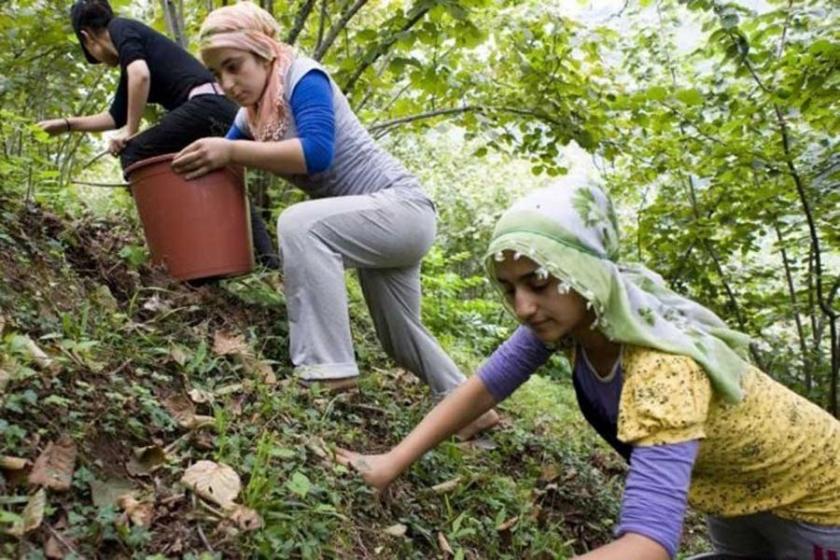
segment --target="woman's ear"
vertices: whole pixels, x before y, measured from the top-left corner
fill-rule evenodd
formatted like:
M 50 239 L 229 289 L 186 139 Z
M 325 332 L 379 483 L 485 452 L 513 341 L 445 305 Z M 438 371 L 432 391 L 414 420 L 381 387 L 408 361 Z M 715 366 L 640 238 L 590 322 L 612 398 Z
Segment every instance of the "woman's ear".
M 270 59 L 268 59 L 264 58 L 252 53 L 252 56 L 255 56 L 258 60 L 266 69 L 270 69 L 274 61 L 274 58 Z

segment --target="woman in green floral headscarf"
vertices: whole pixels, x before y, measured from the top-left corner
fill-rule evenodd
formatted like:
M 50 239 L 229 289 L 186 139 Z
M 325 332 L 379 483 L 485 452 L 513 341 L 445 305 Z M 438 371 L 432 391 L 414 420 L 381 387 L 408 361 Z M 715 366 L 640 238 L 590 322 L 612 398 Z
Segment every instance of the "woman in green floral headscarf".
M 494 353 L 479 373 L 436 407 L 402 442 L 386 454 L 365 456 L 341 449 L 339 459 L 359 470 L 369 484 L 383 489 L 425 452 L 513 392 L 558 349 L 566 351 L 573 368 L 573 382 L 582 413 L 604 439 L 630 463 L 615 541 L 587 554 L 586 558 L 665 559 L 676 555 L 686 503 L 708 514 L 710 534 L 717 551 L 736 557 L 835 560 L 840 550 L 840 421 L 748 364 L 748 336 L 728 328 L 712 311 L 668 289 L 661 277 L 643 266 L 620 262 L 616 218 L 607 196 L 596 187 L 536 190 L 511 207 L 499 220 L 486 256 L 487 271 L 522 326 Z

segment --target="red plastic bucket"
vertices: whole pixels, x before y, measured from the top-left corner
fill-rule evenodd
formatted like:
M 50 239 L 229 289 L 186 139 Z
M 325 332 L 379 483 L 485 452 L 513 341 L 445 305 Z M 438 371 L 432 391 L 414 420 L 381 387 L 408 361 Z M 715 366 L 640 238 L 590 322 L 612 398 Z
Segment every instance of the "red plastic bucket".
M 172 276 L 179 280 L 189 280 L 211 277 L 230 277 L 249 273 L 253 267 L 253 255 L 250 222 L 242 167 L 230 167 L 214 171 L 197 179 L 188 181 L 170 169 L 174 154 L 167 154 L 136 162 L 125 170 L 143 227 L 145 236 L 154 264 L 163 265 Z

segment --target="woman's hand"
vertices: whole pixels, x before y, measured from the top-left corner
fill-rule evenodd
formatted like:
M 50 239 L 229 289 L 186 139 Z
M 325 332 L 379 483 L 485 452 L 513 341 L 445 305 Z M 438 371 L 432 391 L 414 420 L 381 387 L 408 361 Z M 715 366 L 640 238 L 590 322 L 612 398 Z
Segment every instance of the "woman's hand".
M 380 491 L 384 491 L 399 474 L 399 470 L 393 458 L 390 453 L 375 455 L 362 455 L 343 448 L 336 448 L 336 461 L 341 464 L 352 468 L 361 474 L 366 483 Z
M 124 132 L 123 133 L 116 135 L 112 137 L 108 140 L 108 151 L 111 155 L 115 157 L 119 155 L 125 148 L 130 140 L 131 140 L 132 136 Z
M 41 121 L 36 124 L 38 126 L 50 135 L 56 135 L 70 131 L 69 130 L 69 120 L 62 118 L 58 118 L 56 119 L 50 119 Z
M 232 155 L 232 142 L 223 138 L 203 138 L 192 143 L 178 153 L 173 160 L 172 167 L 175 172 L 182 175 L 188 180 L 197 178 L 230 163 Z

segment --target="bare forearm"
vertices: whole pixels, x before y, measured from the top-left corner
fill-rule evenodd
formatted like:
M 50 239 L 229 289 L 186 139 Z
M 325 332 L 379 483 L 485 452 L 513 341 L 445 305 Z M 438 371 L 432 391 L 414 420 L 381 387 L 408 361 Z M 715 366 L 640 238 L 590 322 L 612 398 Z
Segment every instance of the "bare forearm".
M 479 377 L 473 376 L 442 401 L 416 426 L 414 430 L 395 447 L 390 453 L 400 474 L 424 454 L 493 407 L 496 402 Z
M 135 134 L 139 130 L 140 124 L 147 101 L 150 89 L 150 76 L 148 67 L 143 59 L 132 62 L 127 68 L 128 80 L 128 92 L 127 125 L 126 132 L 129 136 Z
M 116 127 L 116 123 L 110 113 L 106 111 L 101 113 L 93 115 L 68 117 L 67 122 L 71 131 L 90 132 L 98 132 L 112 130 Z
M 633 533 L 627 533 L 617 540 L 584 555 L 576 557 L 576 560 L 669 560 L 669 556 L 665 548 L 647 537 Z
M 302 146 L 298 138 L 274 142 L 261 142 L 242 140 L 232 141 L 231 154 L 231 162 L 242 166 L 262 169 L 277 174 L 285 175 L 292 174 L 303 174 L 307 172 Z

